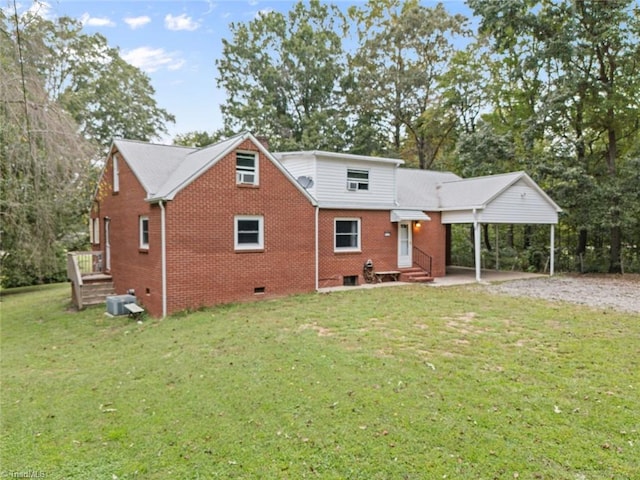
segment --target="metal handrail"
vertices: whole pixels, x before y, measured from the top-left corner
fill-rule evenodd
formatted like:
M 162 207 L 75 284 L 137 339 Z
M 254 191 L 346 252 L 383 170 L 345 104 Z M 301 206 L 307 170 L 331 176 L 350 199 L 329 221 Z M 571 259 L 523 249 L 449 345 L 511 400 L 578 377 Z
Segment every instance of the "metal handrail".
M 423 270 L 431 277 L 433 259 L 430 255 L 418 248 L 414 246 L 413 249 L 413 263 L 419 267 Z

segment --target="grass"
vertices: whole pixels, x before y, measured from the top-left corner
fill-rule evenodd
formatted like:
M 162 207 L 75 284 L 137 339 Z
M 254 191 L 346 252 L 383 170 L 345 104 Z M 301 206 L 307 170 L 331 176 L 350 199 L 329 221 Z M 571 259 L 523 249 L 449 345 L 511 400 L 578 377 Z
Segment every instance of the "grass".
M 275 301 L 228 306 L 139 323 L 123 318 L 107 318 L 101 306 L 77 313 L 68 309 L 69 285 L 60 285 L 4 293 L 2 301 L 1 477 L 12 478 L 28 473 L 49 479 L 167 479 L 226 478 L 249 479 L 417 479 L 430 478 L 495 479 L 632 479 L 640 473 L 640 324 L 636 316 L 569 305 L 491 295 L 478 286 L 441 288 L 401 287 L 298 296 Z

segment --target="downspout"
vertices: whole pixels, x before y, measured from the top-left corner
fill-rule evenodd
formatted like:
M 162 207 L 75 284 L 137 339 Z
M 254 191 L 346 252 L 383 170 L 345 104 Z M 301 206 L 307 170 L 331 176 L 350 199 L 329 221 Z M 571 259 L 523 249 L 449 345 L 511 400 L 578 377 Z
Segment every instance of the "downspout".
M 166 225 L 165 208 L 162 200 L 158 202 L 161 209 L 161 266 L 162 288 L 162 318 L 165 318 L 167 315 L 167 289 L 166 266 Z
M 315 210 L 315 290 L 318 291 L 319 287 L 319 207 L 320 206 L 316 205 Z

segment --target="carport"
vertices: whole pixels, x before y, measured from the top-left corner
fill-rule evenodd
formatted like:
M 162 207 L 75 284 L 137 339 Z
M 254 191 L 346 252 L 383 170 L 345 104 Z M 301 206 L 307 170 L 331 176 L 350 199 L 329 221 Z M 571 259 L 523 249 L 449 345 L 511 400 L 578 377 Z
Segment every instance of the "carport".
M 486 224 L 543 224 L 550 225 L 550 235 L 549 242 L 550 252 L 549 269 L 550 275 L 554 275 L 555 226 L 558 222 L 558 215 L 561 209 L 525 172 L 515 172 L 506 174 L 447 181 L 437 185 L 442 224 L 472 224 L 474 231 L 474 260 L 476 281 L 481 281 L 481 225 Z

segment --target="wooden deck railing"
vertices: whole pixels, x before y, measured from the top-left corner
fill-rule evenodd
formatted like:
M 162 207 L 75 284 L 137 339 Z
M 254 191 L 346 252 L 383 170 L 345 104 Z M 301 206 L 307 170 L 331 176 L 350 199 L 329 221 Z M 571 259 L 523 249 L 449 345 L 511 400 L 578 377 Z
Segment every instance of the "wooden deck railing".
M 83 252 L 67 252 L 67 278 L 72 282 L 73 298 L 74 302 L 78 309 L 83 309 L 83 299 L 82 290 L 84 282 L 82 277 L 98 274 L 103 272 L 102 252 L 92 251 L 87 251 Z
M 419 267 L 423 270 L 430 276 L 432 272 L 432 266 L 433 260 L 431 256 L 425 252 L 414 246 L 413 249 L 413 263 Z

